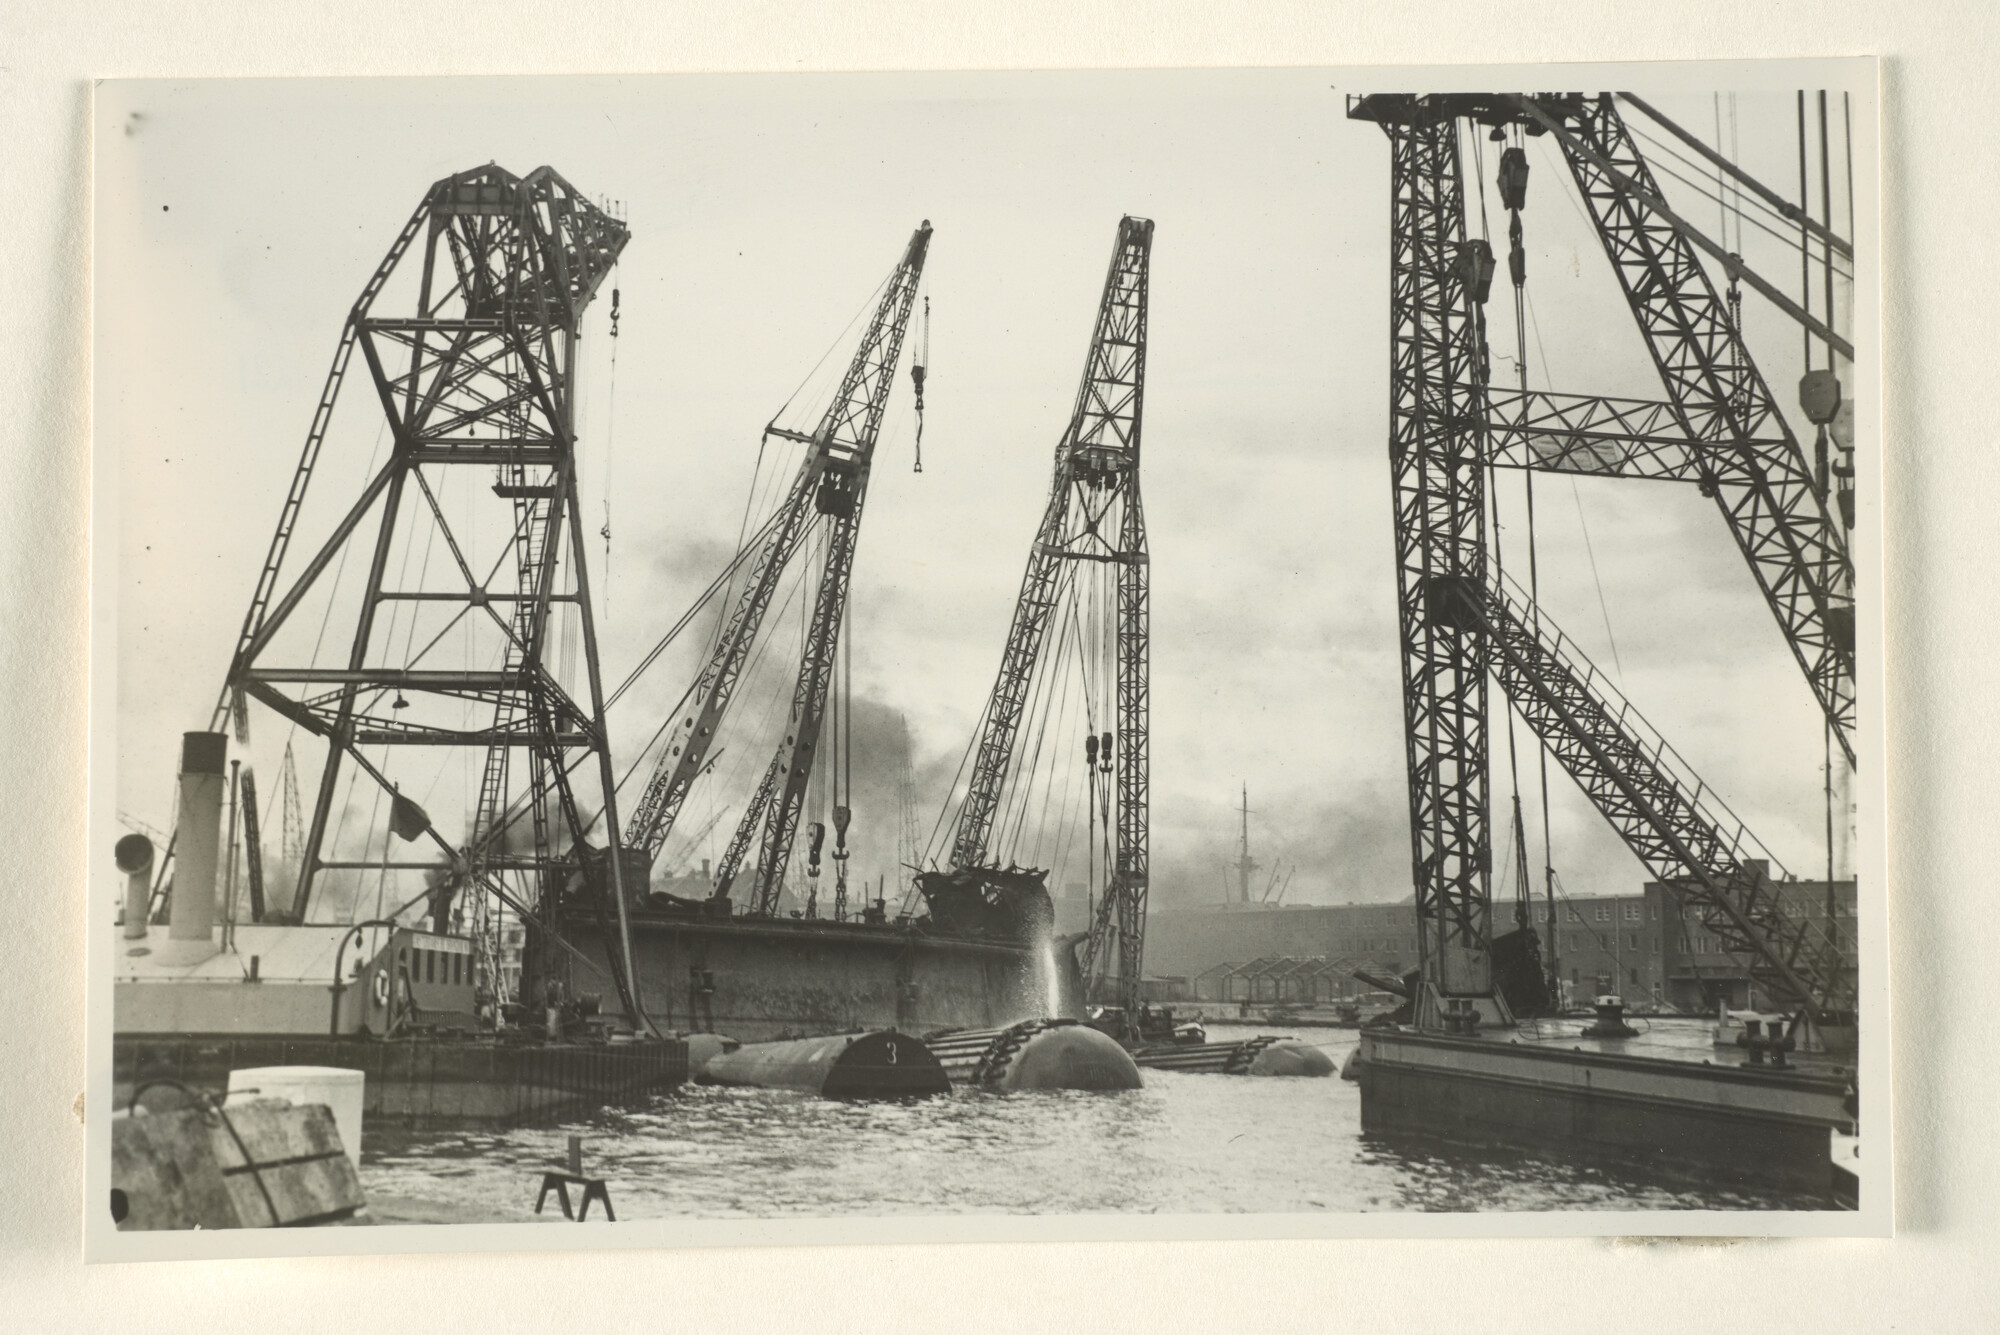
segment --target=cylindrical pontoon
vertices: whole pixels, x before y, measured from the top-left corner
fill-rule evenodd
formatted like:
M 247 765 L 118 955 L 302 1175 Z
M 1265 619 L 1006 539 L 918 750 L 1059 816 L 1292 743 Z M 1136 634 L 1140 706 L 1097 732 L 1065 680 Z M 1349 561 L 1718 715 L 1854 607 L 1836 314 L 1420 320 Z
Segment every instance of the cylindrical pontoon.
M 1071 1019 L 1041 1019 L 1024 1021 L 1002 1029 L 951 1032 L 931 1036 L 926 1040 L 957 1086 L 1006 1091 L 1063 1089 L 1096 1091 L 1137 1089 L 1143 1082 L 1130 1054 L 1111 1037 Z
M 922 1041 L 892 1029 L 811 1039 L 746 1045 L 716 1053 L 701 1066 L 698 1078 L 705 1084 L 793 1089 L 834 1098 L 888 1098 L 948 1093 L 952 1085 L 942 1066 Z
M 1153 1047 L 1134 1054 L 1138 1065 L 1155 1069 L 1236 1075 L 1325 1077 L 1334 1074 L 1334 1063 L 1320 1048 L 1289 1037 L 1261 1036 L 1242 1041 Z

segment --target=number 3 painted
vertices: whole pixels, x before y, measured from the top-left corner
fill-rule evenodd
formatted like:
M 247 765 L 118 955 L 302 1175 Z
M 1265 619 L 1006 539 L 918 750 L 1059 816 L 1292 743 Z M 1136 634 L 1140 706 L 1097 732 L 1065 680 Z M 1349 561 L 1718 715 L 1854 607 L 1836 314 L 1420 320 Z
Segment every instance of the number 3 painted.
M 895 1044 L 892 1042 L 887 1045 L 887 1064 L 897 1064 L 897 1054 Z

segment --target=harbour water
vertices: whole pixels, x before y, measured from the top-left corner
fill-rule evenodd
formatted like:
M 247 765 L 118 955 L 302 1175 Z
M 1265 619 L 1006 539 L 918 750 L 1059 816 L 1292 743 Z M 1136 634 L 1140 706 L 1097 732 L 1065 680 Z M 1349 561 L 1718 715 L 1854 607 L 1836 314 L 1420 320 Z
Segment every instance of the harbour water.
M 611 1110 L 561 1125 L 500 1130 L 369 1128 L 361 1174 L 379 1222 L 496 1222 L 530 1219 L 541 1172 L 563 1160 L 568 1134 L 584 1136 L 587 1172 L 608 1179 L 619 1219 L 913 1214 L 1134 1213 L 1817 1208 L 1821 1203 L 1775 1193 L 1695 1185 L 1552 1157 L 1364 1136 L 1360 1129 L 1358 1088 L 1339 1079 L 1265 1079 L 1147 1071 L 1145 1088 L 1127 1093 L 960 1094 L 898 1103 L 848 1103 L 777 1091 L 689 1086 L 637 1108 Z M 1341 1062 L 1357 1041 L 1352 1030 L 1296 1030 Z M 1652 1025 L 1657 1036 L 1689 1045 L 1706 1039 L 1701 1022 L 1669 1021 Z M 1212 1038 L 1248 1037 L 1265 1029 L 1210 1024 Z

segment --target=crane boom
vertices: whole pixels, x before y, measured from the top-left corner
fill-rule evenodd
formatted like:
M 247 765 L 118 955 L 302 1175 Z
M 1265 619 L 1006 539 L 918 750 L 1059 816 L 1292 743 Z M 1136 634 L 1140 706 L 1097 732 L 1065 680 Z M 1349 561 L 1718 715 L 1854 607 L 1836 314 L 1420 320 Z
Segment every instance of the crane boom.
M 1084 952 L 1083 967 L 1088 980 L 1116 943 L 1119 1001 L 1130 1024 L 1138 1017 L 1149 862 L 1149 562 L 1139 476 L 1152 221 L 1129 216 L 1121 219 L 1071 419 L 1058 444 L 1050 498 L 1031 550 L 999 669 L 986 709 L 968 788 L 954 828 L 951 861 L 956 872 L 967 872 L 997 861 L 992 835 L 1010 775 L 1017 767 L 1016 744 L 1048 626 L 1078 565 L 1104 562 L 1115 569 L 1115 736 L 1114 755 L 1116 804 L 1113 861 Z
M 1104 460 L 1127 453 L 1136 466 L 1143 385 L 1145 290 L 1153 224 L 1129 217 L 1122 220 L 1071 419 L 1056 449 L 1054 485 L 1030 554 L 996 680 L 991 692 L 967 793 L 957 823 L 951 857 L 953 867 L 974 867 L 984 862 L 1036 664 L 1059 593 L 1059 578 L 1065 558 L 1108 555 L 1111 549 L 1092 523 L 1071 523 L 1078 492 L 1102 482 Z M 1143 557 L 1143 519 L 1137 556 Z
M 1851 766 L 1854 762 L 1855 678 L 1853 570 L 1842 526 L 1833 519 L 1805 453 L 1794 437 L 1686 234 L 1656 222 L 1658 187 L 1609 93 L 1575 103 L 1574 129 L 1531 98 L 1520 98 L 1523 108 L 1556 135 L 1677 415 L 1690 440 L 1708 447 L 1700 454 L 1704 490 L 1711 493 Z
M 927 220 L 912 236 L 900 264 L 888 284 L 831 405 L 813 439 L 828 460 L 814 507 L 829 519 L 826 553 L 793 696 L 788 730 L 774 757 L 772 805 L 763 833 L 753 911 L 774 912 L 819 740 L 838 646 L 873 455 L 932 233 Z M 745 812 L 745 827 L 756 821 L 756 810 Z
M 1747 960 L 1751 975 L 1775 994 L 1795 1000 L 1817 1018 L 1854 1007 L 1854 981 L 1830 932 L 1787 903 L 1773 885 L 1773 858 L 1733 814 L 1560 630 L 1507 582 L 1495 578 L 1461 613 L 1482 627 L 1493 647 L 1492 671 L 1519 712 L 1654 877 L 1677 886 L 1728 951 Z
M 645 850 L 649 864 L 659 856 L 694 779 L 702 772 L 712 743 L 784 569 L 798 545 L 818 469 L 816 457 L 809 455 L 773 522 L 764 531 L 764 541 L 750 569 L 744 589 L 696 685 L 693 708 L 674 727 L 635 810 L 631 845 Z
M 1455 119 L 1390 104 L 1376 117 L 1391 143 L 1391 464 L 1413 875 L 1425 985 L 1443 998 L 1492 999 L 1487 664 L 1487 636 L 1444 595 L 1459 584 L 1482 588 L 1486 579 L 1486 433 L 1477 318 L 1466 275 L 1456 258 L 1466 251 L 1465 205 Z M 1511 1018 L 1497 1008 L 1488 1020 Z
M 802 438 L 811 446 L 774 518 L 760 532 L 762 543 L 740 596 L 692 693 L 692 706 L 673 727 L 633 815 L 631 845 L 645 850 L 648 863 L 657 859 L 694 779 L 701 773 L 784 570 L 795 553 L 817 507 L 844 498 L 859 501 L 853 485 L 857 472 L 865 484 L 866 458 L 872 451 L 908 312 L 909 298 L 921 269 L 931 230 L 927 220 L 914 234 L 831 404 L 813 434 Z M 879 368 L 888 328 L 893 322 L 896 339 L 884 373 Z M 770 434 L 800 438 L 774 428 Z

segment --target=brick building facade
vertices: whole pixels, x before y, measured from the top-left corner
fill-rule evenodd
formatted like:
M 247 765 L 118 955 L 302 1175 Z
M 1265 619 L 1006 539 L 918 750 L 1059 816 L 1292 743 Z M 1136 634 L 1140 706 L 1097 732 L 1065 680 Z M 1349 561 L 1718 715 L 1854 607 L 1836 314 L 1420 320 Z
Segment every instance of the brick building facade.
M 1146 952 L 1147 976 L 1179 986 L 1159 989 L 1193 999 L 1225 1001 L 1338 1000 L 1369 990 L 1349 972 L 1358 965 L 1380 974 L 1399 975 L 1419 962 L 1414 904 L 1274 907 L 1234 904 L 1159 910 L 1149 916 Z M 1754 987 L 1742 959 L 1723 954 L 1676 882 L 1648 882 L 1635 894 L 1567 898 L 1559 903 L 1554 953 L 1566 1005 L 1587 1005 L 1594 996 L 1614 992 L 1635 1009 L 1711 1013 L 1720 1002 L 1735 1007 L 1768 1007 L 1771 1000 Z M 1792 911 L 1821 923 L 1827 921 L 1828 885 L 1823 880 L 1779 883 L 1778 890 Z M 1855 938 L 1855 881 L 1833 883 L 1834 928 L 1851 955 Z M 1547 943 L 1546 905 L 1536 901 L 1533 924 Z M 1507 906 L 1496 905 L 1496 922 L 1512 920 Z

